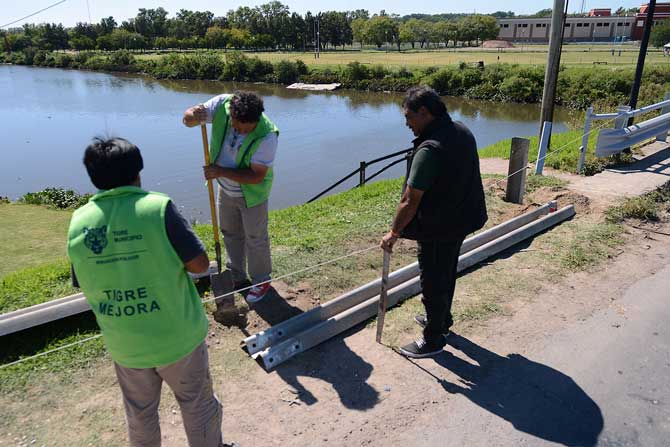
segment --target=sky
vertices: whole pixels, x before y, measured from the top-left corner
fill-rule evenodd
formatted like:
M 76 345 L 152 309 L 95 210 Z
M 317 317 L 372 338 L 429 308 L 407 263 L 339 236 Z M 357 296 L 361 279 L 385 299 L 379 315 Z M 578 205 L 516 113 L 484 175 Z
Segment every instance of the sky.
M 135 16 L 139 7 L 154 8 L 161 6 L 169 12 L 171 17 L 180 9 L 184 8 L 192 10 L 210 10 L 217 16 L 225 15 L 228 10 L 243 6 L 256 6 L 268 1 L 252 1 L 190 0 L 168 0 L 164 1 L 146 0 L 87 0 L 72 0 L 63 3 L 13 26 L 20 26 L 24 23 L 33 23 L 50 22 L 71 26 L 78 22 L 89 22 L 89 10 L 91 22 L 97 22 L 104 17 L 113 16 L 118 22 Z M 447 2 L 443 0 L 425 0 L 416 3 L 405 0 L 332 0 L 325 2 L 319 2 L 304 0 L 282 0 L 282 3 L 289 6 L 291 11 L 303 14 L 308 11 L 344 10 L 367 9 L 372 14 L 384 9 L 389 13 L 404 15 L 412 13 L 490 13 L 499 10 L 511 10 L 518 14 L 530 14 L 544 8 L 552 8 L 553 0 L 509 0 L 503 3 L 498 0 L 472 0 L 467 3 L 469 9 L 465 9 L 464 2 Z M 34 0 L 23 2 L 8 0 L 0 0 L 0 26 L 35 12 L 56 2 L 58 0 Z M 639 7 L 643 2 L 639 0 L 585 0 L 585 9 L 598 8 Z M 569 12 L 579 12 L 582 0 L 574 0 L 569 3 Z

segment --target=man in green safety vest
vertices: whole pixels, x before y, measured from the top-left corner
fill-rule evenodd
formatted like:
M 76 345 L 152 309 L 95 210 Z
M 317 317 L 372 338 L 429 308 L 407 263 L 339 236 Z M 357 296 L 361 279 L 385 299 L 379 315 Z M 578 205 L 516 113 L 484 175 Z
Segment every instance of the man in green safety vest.
M 203 245 L 168 196 L 141 189 L 139 173 L 143 167 L 142 155 L 135 145 L 121 138 L 95 139 L 85 150 L 84 163 L 92 183 L 100 190 L 86 204 L 74 212 L 69 228 L 67 250 L 73 269 L 73 282 L 80 286 L 95 315 L 108 351 L 113 360 L 125 407 L 131 446 L 159 446 L 161 442 L 158 410 L 163 380 L 171 387 L 180 406 L 189 446 L 222 447 L 223 443 L 221 430 L 222 412 L 221 404 L 213 392 L 205 341 L 208 325 L 199 294 L 187 272 L 202 273 L 209 269 L 209 261 Z
M 251 286 L 245 298 L 250 303 L 256 303 L 265 297 L 270 288 L 272 266 L 268 230 L 268 203 L 273 181 L 273 165 L 278 143 L 279 128 L 265 115 L 262 98 L 251 92 L 238 91 L 231 95 L 223 94 L 186 110 L 182 122 L 189 128 L 206 122 L 212 124 L 211 140 L 209 145 L 211 165 L 204 167 L 205 179 L 216 179 L 218 184 L 218 202 L 219 222 L 228 259 L 226 267 L 232 272 L 235 290 Z M 247 271 L 252 280 L 247 279 Z

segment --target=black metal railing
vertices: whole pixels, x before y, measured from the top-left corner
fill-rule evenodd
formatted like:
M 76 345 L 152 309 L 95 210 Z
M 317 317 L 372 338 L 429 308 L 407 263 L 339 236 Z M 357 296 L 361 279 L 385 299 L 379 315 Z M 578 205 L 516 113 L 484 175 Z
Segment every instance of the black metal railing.
M 409 164 L 411 159 L 412 148 L 396 152 L 368 161 L 361 161 L 358 168 L 339 180 L 306 202 L 309 203 L 318 199 L 351 178 L 358 174 L 359 174 L 359 183 L 354 188 L 362 186 L 392 167 L 404 161 Z M 368 167 L 374 164 L 391 159 L 396 157 L 396 159 L 377 171 L 369 177 L 366 176 Z

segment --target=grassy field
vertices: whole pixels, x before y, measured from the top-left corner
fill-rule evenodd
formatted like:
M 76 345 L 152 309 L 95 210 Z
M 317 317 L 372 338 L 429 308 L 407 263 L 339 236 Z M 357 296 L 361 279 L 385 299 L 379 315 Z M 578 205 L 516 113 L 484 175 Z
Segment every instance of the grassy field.
M 461 62 L 474 63 L 483 60 L 485 64 L 504 63 L 530 65 L 545 65 L 547 56 L 547 46 L 533 45 L 500 50 L 494 49 L 468 48 L 424 50 L 383 51 L 368 49 L 357 51 L 334 51 L 322 52 L 319 59 L 315 59 L 313 53 L 305 52 L 269 52 L 247 53 L 274 62 L 282 60 L 301 60 L 310 65 L 324 67 L 336 67 L 355 61 L 371 65 L 378 64 L 389 67 L 404 67 L 413 68 L 433 66 L 453 65 Z M 611 54 L 612 45 L 567 45 L 563 49 L 561 63 L 568 66 L 593 66 L 595 62 L 607 62 L 600 67 L 635 67 L 639 48 L 633 45 L 615 46 L 615 55 Z M 663 57 L 662 51 L 650 50 L 646 60 L 646 66 L 662 64 L 670 65 L 670 57 Z M 154 53 L 136 56 L 141 59 L 154 59 L 165 53 Z M 621 47 L 621 56 L 617 54 Z
M 65 255 L 65 243 L 68 225 L 71 213 L 33 205 L 13 204 L 0 204 L 0 249 L 2 253 L 0 260 L 0 279 L 14 271 L 63 259 Z

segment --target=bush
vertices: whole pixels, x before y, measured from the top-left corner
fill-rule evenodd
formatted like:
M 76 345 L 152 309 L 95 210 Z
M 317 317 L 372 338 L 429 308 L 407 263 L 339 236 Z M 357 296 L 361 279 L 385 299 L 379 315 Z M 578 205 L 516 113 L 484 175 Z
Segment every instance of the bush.
M 34 55 L 33 60 L 33 64 L 39 66 L 43 65 L 45 61 L 46 57 L 46 52 L 43 50 L 38 50 Z
M 441 95 L 457 95 L 461 89 L 461 78 L 456 71 L 450 68 L 445 68 L 432 75 L 428 80 L 428 85 L 438 92 Z
M 248 58 L 246 64 L 246 79 L 253 81 L 268 80 L 268 77 L 274 73 L 275 69 L 270 61 L 262 60 L 256 56 L 252 58 Z
M 542 91 L 535 90 L 535 86 L 532 80 L 518 76 L 513 76 L 505 80 L 500 86 L 500 91 L 506 100 L 516 102 L 536 102 L 539 96 L 541 98 Z
M 59 209 L 71 209 L 80 207 L 88 201 L 92 194 L 80 194 L 74 191 L 60 188 L 48 188 L 36 193 L 27 193 L 19 199 L 19 202 L 27 204 L 52 206 Z
M 309 70 L 307 66 L 304 61 L 300 60 L 296 60 L 295 62 L 299 75 L 305 75 L 309 73 Z
M 127 50 L 117 50 L 109 55 L 109 62 L 112 66 L 123 67 L 129 66 L 135 64 L 135 57 Z
M 220 79 L 226 81 L 243 81 L 247 78 L 248 70 L 248 58 L 240 52 L 233 52 L 227 54 L 224 67 Z
M 373 65 L 369 72 L 371 77 L 374 79 L 382 79 L 389 73 L 387 69 L 383 66 L 379 64 Z
M 32 47 L 28 47 L 24 49 L 23 48 L 22 52 L 24 56 L 24 64 L 29 65 L 33 65 L 34 59 L 35 53 L 36 55 L 36 50 Z
M 70 67 L 73 61 L 73 60 L 72 56 L 66 53 L 59 53 L 54 56 L 54 66 L 62 68 L 66 68 Z
M 96 55 L 87 59 L 83 66 L 85 68 L 91 70 L 106 70 L 108 67 L 108 61 L 106 57 L 98 55 Z
M 346 81 L 358 81 L 362 80 L 369 79 L 370 75 L 370 72 L 368 68 L 359 62 L 355 61 L 349 63 L 344 70 L 343 75 Z
M 274 68 L 276 79 L 276 81 L 282 84 L 291 84 L 297 81 L 299 76 L 298 68 L 294 62 L 283 60 L 276 64 Z

